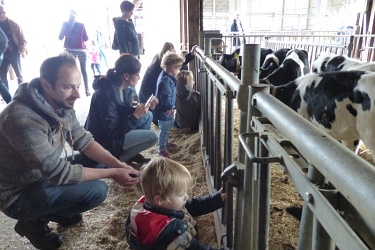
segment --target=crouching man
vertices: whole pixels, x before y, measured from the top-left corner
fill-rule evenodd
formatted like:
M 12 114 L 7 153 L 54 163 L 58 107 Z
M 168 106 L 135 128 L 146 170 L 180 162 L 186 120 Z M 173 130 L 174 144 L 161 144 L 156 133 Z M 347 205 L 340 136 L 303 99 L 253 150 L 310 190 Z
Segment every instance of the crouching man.
M 20 84 L 12 102 L 0 113 L 0 210 L 10 217 L 17 220 L 14 230 L 20 235 L 27 237 L 34 247 L 41 249 L 58 249 L 62 243 L 62 237 L 48 228 L 48 221 L 58 222 L 62 226 L 69 226 L 82 221 L 82 213 L 100 205 L 106 198 L 108 189 L 107 184 L 99 179 L 106 178 L 111 178 L 120 185 L 127 186 L 136 184 L 140 180 L 129 175 L 140 173 L 114 157 L 93 140 L 92 135 L 84 130 L 77 119 L 73 107 L 76 100 L 80 97 L 79 90 L 81 83 L 81 73 L 77 67 L 75 59 L 70 54 L 64 54 L 46 59 L 41 65 L 39 78 L 34 79 L 29 83 Z M 102 163 L 107 168 L 88 168 L 91 166 L 71 163 L 66 156 L 61 158 L 63 151 L 67 152 L 65 146 L 67 141 L 72 150 L 77 150 L 94 161 Z

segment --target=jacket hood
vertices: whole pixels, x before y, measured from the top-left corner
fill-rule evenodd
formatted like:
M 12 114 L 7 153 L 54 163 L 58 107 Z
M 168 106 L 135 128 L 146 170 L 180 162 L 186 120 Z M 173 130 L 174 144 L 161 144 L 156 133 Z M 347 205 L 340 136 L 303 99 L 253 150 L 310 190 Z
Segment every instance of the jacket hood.
M 114 96 L 117 102 L 121 104 L 122 103 L 123 103 L 122 97 L 121 97 L 118 84 L 112 82 L 105 76 L 96 76 L 93 83 L 93 88 L 96 92 L 98 89 L 99 91 L 110 92 L 114 91 Z
M 176 91 L 176 95 L 178 98 L 187 99 L 192 91 L 192 87 L 191 89 L 190 86 L 181 84 L 177 84 Z
M 118 22 L 127 22 L 121 17 L 115 17 L 113 18 L 112 19 L 114 24 L 116 24 Z
M 35 110 L 38 113 L 44 117 L 49 120 L 53 120 L 61 125 L 64 129 L 70 131 L 71 127 L 70 121 L 71 113 L 75 111 L 72 109 L 66 109 L 54 110 L 48 103 L 45 99 L 41 91 L 41 87 L 40 78 L 35 78 L 28 83 L 24 83 L 20 84 L 14 96 L 13 101 L 17 101 L 21 102 Z
M 112 18 L 114 25 L 116 22 L 120 17 L 114 17 Z

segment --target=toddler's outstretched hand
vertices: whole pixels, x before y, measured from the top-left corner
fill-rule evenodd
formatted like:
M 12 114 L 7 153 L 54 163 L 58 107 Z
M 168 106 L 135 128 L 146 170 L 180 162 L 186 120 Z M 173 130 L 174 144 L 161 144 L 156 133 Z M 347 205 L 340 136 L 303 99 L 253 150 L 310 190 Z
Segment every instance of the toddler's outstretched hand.
M 225 193 L 223 193 L 223 189 L 222 188 L 217 192 L 219 192 L 223 201 L 226 199 L 227 194 Z

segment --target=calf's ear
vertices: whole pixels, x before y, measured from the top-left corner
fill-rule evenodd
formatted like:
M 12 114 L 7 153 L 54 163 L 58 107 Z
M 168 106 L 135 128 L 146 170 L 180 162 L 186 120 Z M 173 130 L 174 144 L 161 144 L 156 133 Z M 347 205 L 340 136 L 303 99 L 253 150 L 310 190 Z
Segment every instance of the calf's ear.
M 266 68 L 261 68 L 264 70 L 266 70 L 271 69 L 269 68 L 273 66 L 273 62 L 271 62 Z

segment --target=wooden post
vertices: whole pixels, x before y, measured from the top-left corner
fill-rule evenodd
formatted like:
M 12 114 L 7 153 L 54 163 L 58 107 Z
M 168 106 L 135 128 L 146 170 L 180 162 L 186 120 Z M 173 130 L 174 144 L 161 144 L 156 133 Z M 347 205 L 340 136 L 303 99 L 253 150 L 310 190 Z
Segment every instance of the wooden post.
M 200 37 L 200 33 L 201 27 L 203 27 L 202 23 L 201 14 L 201 9 L 203 9 L 202 4 L 202 0 L 187 0 L 187 13 L 188 17 L 187 19 L 188 23 L 187 27 L 188 31 L 188 50 L 190 51 L 191 47 L 195 45 L 199 45 Z M 192 62 L 191 60 L 189 67 L 190 69 L 194 69 L 195 65 L 194 59 Z

